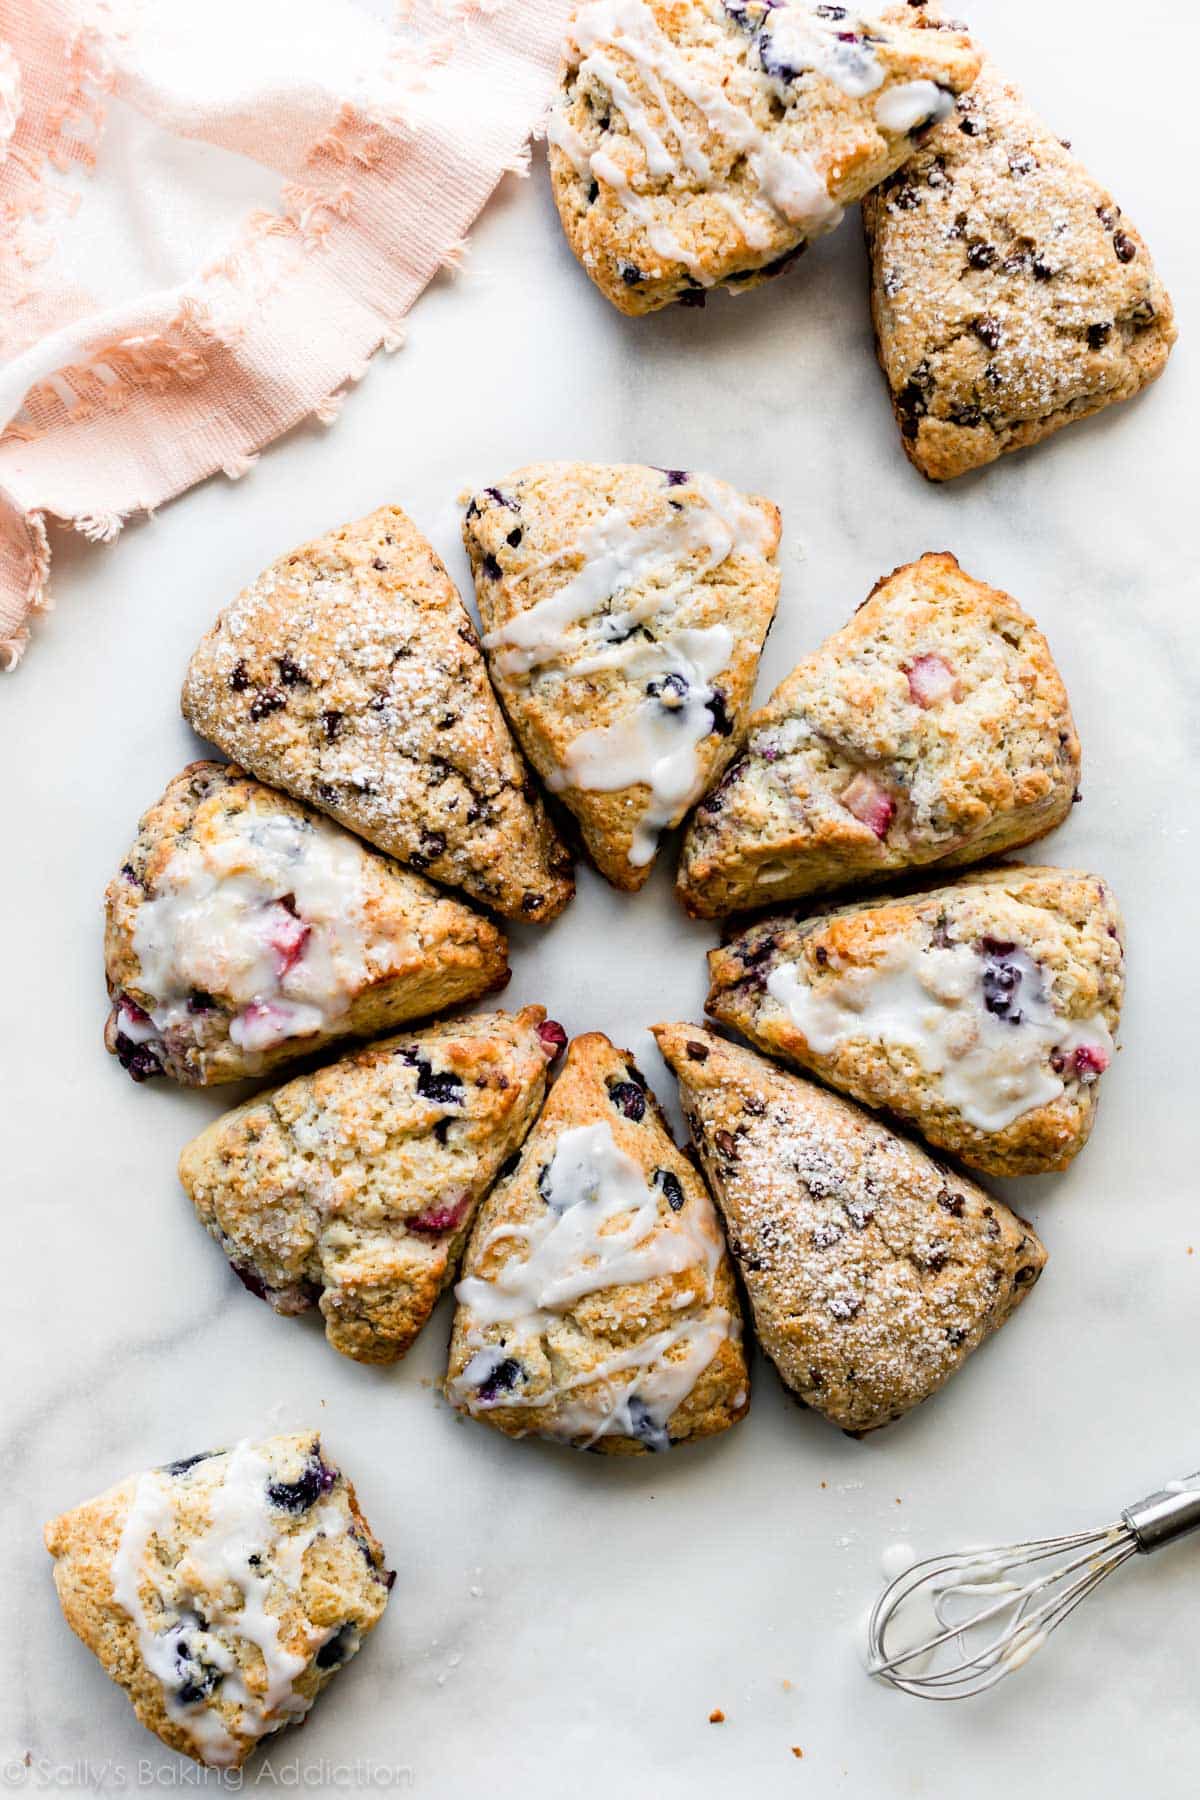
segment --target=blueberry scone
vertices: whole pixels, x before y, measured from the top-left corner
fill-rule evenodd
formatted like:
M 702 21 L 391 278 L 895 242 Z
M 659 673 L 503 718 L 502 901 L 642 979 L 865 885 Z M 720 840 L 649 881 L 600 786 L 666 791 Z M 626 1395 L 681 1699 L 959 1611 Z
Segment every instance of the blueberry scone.
M 221 1246 L 243 1284 L 282 1314 L 297 1314 L 319 1304 L 329 1344 L 348 1357 L 367 1363 L 393 1362 L 408 1349 L 454 1275 L 477 1206 L 532 1125 L 545 1092 L 546 1069 L 562 1041 L 561 1027 L 545 1021 L 543 1008 L 529 1006 L 517 1015 L 476 1015 L 383 1040 L 252 1100 L 218 1119 L 183 1150 L 179 1177 L 201 1221 Z
M 854 1105 L 692 1024 L 655 1027 L 659 1048 L 679 1079 L 684 1112 L 727 1230 L 730 1249 L 745 1282 L 760 1344 L 795 1397 L 850 1433 L 863 1433 L 894 1421 L 936 1391 L 1013 1312 L 1042 1273 L 1046 1252 L 1031 1227 L 973 1183 L 953 1173 Z
M 749 721 L 742 753 L 694 814 L 685 838 L 677 886 L 687 910 L 709 918 L 930 866 L 951 869 L 1027 843 L 1052 830 L 1069 812 L 1077 787 L 1081 754 L 1064 686 L 1042 633 L 1011 597 L 968 576 L 949 554 L 930 554 L 882 579 L 848 624 L 800 663 Z
M 1111 196 L 1030 109 L 991 65 L 900 173 L 863 202 L 871 258 L 873 311 L 878 349 L 906 452 L 917 467 L 934 480 L 948 479 L 1030 444 L 1143 388 L 1163 371 L 1176 335 L 1172 305 L 1140 237 Z
M 676 825 L 727 764 L 751 696 L 760 652 L 778 601 L 779 512 L 772 504 L 705 475 L 631 465 L 547 463 L 528 466 L 471 499 L 463 522 L 493 680 L 527 757 L 579 820 L 584 840 L 600 871 L 620 889 L 635 890 L 647 880 L 662 832 Z
M 571 249 L 600 290 L 625 314 L 643 314 L 680 299 L 698 301 L 717 283 L 739 290 L 757 285 L 789 263 L 810 239 L 838 225 L 845 208 L 903 163 L 924 133 L 974 81 L 980 62 L 962 28 L 941 25 L 912 4 L 828 5 L 806 0 L 585 0 L 568 27 L 560 98 L 548 124 L 555 200 Z
M 353 1485 L 328 1458 L 318 1437 L 308 1432 L 201 1453 L 127 1479 L 46 1525 L 45 1542 L 55 1561 L 54 1578 L 66 1622 L 128 1695 L 140 1722 L 171 1748 L 208 1766 L 238 1768 L 263 1738 L 305 1718 L 316 1699 L 382 1617 L 394 1575 L 384 1567 L 384 1553 L 357 1505 Z
M 250 773 L 316 807 L 397 859 L 513 918 L 540 921 L 557 915 L 573 894 L 570 858 L 550 823 L 489 684 L 478 640 L 455 586 L 430 545 L 400 509 L 386 506 L 279 559 L 227 607 L 192 657 L 183 689 L 182 710 L 195 729 Z
M 745 1414 L 749 1393 L 738 1299 L 717 1216 L 699 1174 L 673 1143 L 654 1098 L 628 1055 L 598 1033 L 576 1039 L 536 1127 L 480 1211 L 459 1283 L 446 1393 L 456 1408 L 517 1438 L 532 1432 L 582 1448 L 619 1453 L 658 1451 L 721 1431 Z
M 962 877 L 958 883 L 907 897 L 856 902 L 809 917 L 775 916 L 757 921 L 710 955 L 709 1013 L 766 1052 L 795 1062 L 867 1106 L 883 1108 L 915 1125 L 931 1143 L 986 1173 L 1009 1176 L 1064 1169 L 1086 1143 L 1095 1116 L 1099 1079 L 1112 1060 L 1123 992 L 1122 920 L 1109 888 L 1095 876 L 1056 868 L 1006 866 Z
M 480 996 L 508 981 L 505 937 L 490 921 L 299 804 L 228 767 L 201 761 L 186 768 L 141 819 L 136 843 L 106 894 L 106 971 L 112 1006 L 105 1034 L 107 1045 L 136 1081 L 164 1073 L 188 1085 L 205 1085 L 257 1075 L 345 1036 L 369 1036 Z

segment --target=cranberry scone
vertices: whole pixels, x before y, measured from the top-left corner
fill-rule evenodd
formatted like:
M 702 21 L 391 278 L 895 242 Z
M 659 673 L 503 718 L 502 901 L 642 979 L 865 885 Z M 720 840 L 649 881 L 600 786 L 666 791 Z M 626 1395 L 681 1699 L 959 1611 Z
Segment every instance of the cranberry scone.
M 703 1182 L 670 1137 L 654 1097 L 628 1055 L 599 1033 L 575 1039 L 538 1123 L 481 1210 L 463 1263 L 450 1355 L 446 1394 L 458 1409 L 517 1438 L 533 1432 L 581 1448 L 617 1453 L 659 1451 L 721 1431 L 742 1417 L 750 1399 L 738 1297 L 717 1216 Z
M 758 285 L 793 260 L 810 239 L 837 226 L 848 206 L 904 162 L 929 126 L 946 115 L 978 73 L 979 59 L 962 28 L 940 25 L 909 4 L 829 5 L 800 0 L 586 0 L 568 27 L 560 97 L 548 123 L 554 196 L 571 250 L 603 294 L 625 314 L 644 314 L 676 300 L 702 302 L 706 290 L 720 283 L 737 291 Z
M 1069 812 L 1077 787 L 1081 755 L 1065 688 L 1042 632 L 1010 596 L 968 576 L 949 554 L 930 554 L 882 579 L 848 624 L 800 663 L 749 721 L 741 754 L 692 816 L 683 847 L 676 891 L 689 912 L 710 918 L 926 867 L 953 868 L 1026 844 L 1052 830 Z
M 933 480 L 946 480 L 1041 440 L 1068 424 L 1136 394 L 1163 371 L 1176 336 L 1172 305 L 1142 240 L 1111 195 L 1025 104 L 1016 89 L 988 63 L 981 78 L 899 173 L 863 201 L 877 346 L 905 449 L 916 467 Z
M 199 761 L 182 771 L 140 821 L 138 838 L 106 894 L 106 973 L 112 1004 L 104 1041 L 136 1081 L 163 1073 L 187 1085 L 207 1085 L 255 1076 L 345 1036 L 370 1036 L 478 997 L 507 983 L 505 936 L 490 921 L 293 800 L 229 767 Z
M 180 1179 L 201 1221 L 223 1249 L 242 1283 L 281 1314 L 297 1314 L 319 1304 L 331 1347 L 360 1362 L 388 1363 L 405 1354 L 453 1277 L 477 1206 L 534 1122 L 545 1091 L 547 1066 L 562 1043 L 562 1032 L 537 1006 L 512 1014 L 473 1015 L 379 1042 L 256 1098 L 218 1119 L 184 1149 L 179 1164 Z
M 757 921 L 710 955 L 709 1013 L 771 1055 L 796 1063 L 867 1106 L 882 1108 L 914 1124 L 933 1145 L 992 1175 L 1011 1176 L 1065 1169 L 1086 1143 L 1094 1121 L 1100 1077 L 1112 1061 L 1123 993 L 1123 930 L 1120 912 L 1106 884 L 1094 875 L 1056 868 L 1006 866 L 965 876 L 955 884 L 904 897 L 855 902 L 809 917 L 776 916 Z
M 312 805 L 397 859 L 510 917 L 540 922 L 558 914 L 574 892 L 570 858 L 547 815 L 489 684 L 478 640 L 456 588 L 431 546 L 399 508 L 386 507 L 303 546 L 275 562 L 222 613 L 191 659 L 183 688 L 182 711 L 195 729 L 250 773 Z
M 693 1024 L 654 1027 L 661 1052 L 678 1077 L 684 1111 L 750 1299 L 759 1342 L 793 1395 L 843 1429 L 858 1435 L 896 1420 L 936 1391 L 1013 1312 L 1040 1276 L 1046 1254 L 1033 1229 L 985 1191 L 950 1171 L 858 1107 Z
M 728 763 L 752 693 L 759 657 L 778 600 L 780 513 L 769 500 L 743 495 L 723 481 L 701 474 L 631 465 L 545 463 L 528 466 L 471 498 L 463 521 L 492 678 L 527 757 L 577 818 L 588 849 L 601 873 L 619 888 L 634 891 L 648 878 L 662 832 L 674 827 Z
M 130 1698 L 139 1721 L 172 1749 L 216 1769 L 237 1769 L 265 1737 L 305 1718 L 320 1692 L 355 1654 L 383 1614 L 394 1577 L 343 1473 L 330 1461 L 318 1436 L 308 1432 L 202 1453 L 129 1478 L 48 1524 L 44 1533 L 61 1605 L 68 1624 Z

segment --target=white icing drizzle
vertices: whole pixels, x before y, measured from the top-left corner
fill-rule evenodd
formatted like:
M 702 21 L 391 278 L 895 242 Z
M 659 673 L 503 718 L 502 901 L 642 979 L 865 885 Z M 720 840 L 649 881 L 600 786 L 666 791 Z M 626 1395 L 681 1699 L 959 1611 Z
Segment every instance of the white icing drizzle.
M 954 96 L 929 79 L 920 79 L 895 85 L 879 97 L 874 108 L 876 123 L 885 131 L 896 134 L 907 134 L 920 125 L 940 123 L 954 110 Z
M 1078 1050 L 1096 1052 L 1101 1069 L 1111 1058 L 1114 1042 L 1102 1016 L 1071 1022 L 1057 1014 L 1037 965 L 1019 948 L 1005 955 L 1004 962 L 1020 971 L 1018 1022 L 989 1012 L 984 1001 L 982 958 L 970 944 L 923 948 L 915 941 L 897 947 L 878 963 L 809 987 L 792 963 L 782 963 L 767 977 L 767 992 L 784 1009 L 815 1055 L 831 1055 L 855 1040 L 898 1045 L 913 1051 L 927 1075 L 937 1076 L 943 1099 L 980 1131 L 1000 1131 L 1027 1112 L 1057 1100 L 1066 1086 L 1050 1059 L 1068 1061 Z
M 760 64 L 764 64 L 763 41 L 771 64 L 794 72 L 788 81 L 780 81 L 785 91 L 812 72 L 826 78 L 852 99 L 863 98 L 882 87 L 886 75 L 871 42 L 867 41 L 872 25 L 859 13 L 844 7 L 840 17 L 823 16 L 814 9 L 818 0 L 801 0 L 797 3 L 774 7 L 764 17 L 762 33 L 756 38 Z

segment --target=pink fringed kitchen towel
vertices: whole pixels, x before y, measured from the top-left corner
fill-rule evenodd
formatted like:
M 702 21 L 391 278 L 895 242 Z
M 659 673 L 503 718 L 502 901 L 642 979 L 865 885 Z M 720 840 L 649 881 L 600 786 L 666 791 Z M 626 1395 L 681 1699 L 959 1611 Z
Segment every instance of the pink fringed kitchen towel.
M 568 0 L 300 0 L 0 0 L 0 665 L 14 667 L 26 640 L 30 612 L 47 602 L 47 514 L 108 542 L 131 512 L 152 508 L 217 470 L 242 475 L 261 448 L 308 414 L 331 420 L 346 384 L 359 378 L 377 347 L 396 348 L 405 314 L 436 271 L 462 256 L 464 235 L 503 172 L 527 166 L 527 141 L 550 101 Z

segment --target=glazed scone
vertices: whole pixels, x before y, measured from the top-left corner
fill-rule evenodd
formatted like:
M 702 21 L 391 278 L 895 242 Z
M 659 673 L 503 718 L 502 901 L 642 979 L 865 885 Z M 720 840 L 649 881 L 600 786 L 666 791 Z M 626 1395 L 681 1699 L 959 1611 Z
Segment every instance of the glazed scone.
M 1041 440 L 1062 427 L 1135 394 L 1163 371 L 1176 335 L 1172 305 L 1143 242 L 1114 200 L 990 64 L 981 78 L 897 176 L 864 200 L 877 347 L 906 451 L 916 467 L 933 480 L 945 480 Z
M 452 1279 L 478 1204 L 534 1122 L 545 1091 L 546 1069 L 562 1040 L 561 1028 L 545 1021 L 542 1007 L 528 1007 L 518 1014 L 475 1015 L 377 1042 L 337 1062 L 255 1098 L 218 1119 L 186 1147 L 179 1162 L 180 1179 L 200 1219 L 225 1252 L 243 1285 L 286 1315 L 319 1305 L 331 1346 L 357 1361 L 386 1364 L 404 1355 Z
M 902 897 L 855 902 L 809 917 L 775 916 L 757 921 L 710 955 L 709 1013 L 771 1055 L 796 1063 L 867 1106 L 885 1109 L 916 1126 L 932 1144 L 987 1174 L 1011 1176 L 1065 1169 L 1087 1141 L 1094 1120 L 1100 1076 L 1112 1061 L 1123 993 L 1122 920 L 1107 884 L 1091 874 L 1055 868 L 1007 866 L 965 876 L 957 884 Z
M 935 1392 L 1011 1314 L 1039 1277 L 1047 1256 L 1032 1228 L 975 1184 L 951 1172 L 861 1109 L 692 1024 L 654 1027 L 659 1047 L 679 1080 L 684 1110 L 749 1296 L 759 1342 L 793 1395 L 854 1435 L 891 1423 Z
M 750 1398 L 738 1298 L 717 1215 L 701 1178 L 673 1142 L 656 1101 L 627 1053 L 596 1032 L 574 1040 L 538 1123 L 478 1214 L 459 1283 L 446 1389 L 452 1405 L 516 1438 L 533 1433 L 581 1448 L 617 1453 L 659 1451 L 721 1431 L 744 1415 Z
M 394 1577 L 345 1476 L 330 1462 L 317 1435 L 309 1432 L 199 1454 L 132 1477 L 46 1525 L 45 1545 L 55 1559 L 54 1580 L 67 1622 L 112 1679 L 125 1689 L 141 1724 L 173 1749 L 211 1767 L 236 1770 L 266 1736 L 305 1718 L 317 1696 L 380 1621 Z
M 255 1076 L 346 1036 L 370 1036 L 478 997 L 507 983 L 505 936 L 490 921 L 294 801 L 229 767 L 198 761 L 182 771 L 140 821 L 138 838 L 106 894 L 105 970 L 112 1004 L 104 1041 L 136 1081 L 163 1073 L 188 1085 L 207 1085 Z
M 573 895 L 570 857 L 550 823 L 489 684 L 478 640 L 457 591 L 431 546 L 399 508 L 386 507 L 303 546 L 274 563 L 224 611 L 191 658 L 182 695 L 183 712 L 194 728 L 250 773 L 316 807 L 397 859 L 513 918 L 540 921 L 556 915 Z
M 677 888 L 687 911 L 709 918 L 927 867 L 955 868 L 1028 843 L 1052 830 L 1068 814 L 1079 782 L 1080 750 L 1064 686 L 1042 633 L 1011 597 L 968 576 L 950 554 L 928 555 L 882 579 L 848 624 L 800 663 L 749 721 L 742 753 L 693 815 L 683 845 Z
M 838 225 L 844 209 L 906 160 L 926 129 L 952 109 L 955 96 L 973 83 L 980 63 L 963 29 L 941 25 L 907 5 L 835 6 L 801 0 L 585 0 L 568 27 L 560 94 L 548 127 L 553 192 L 570 247 L 595 284 L 624 314 L 643 314 L 680 299 L 702 302 L 707 288 L 720 284 L 742 291 L 778 272 L 814 237 Z
M 630 465 L 547 463 L 526 467 L 470 499 L 462 531 L 472 565 L 492 678 L 524 751 L 547 784 L 575 814 L 596 866 L 617 887 L 633 891 L 647 880 L 662 832 L 676 825 L 729 761 L 752 693 L 760 653 L 777 604 L 780 519 L 775 505 L 706 475 Z

